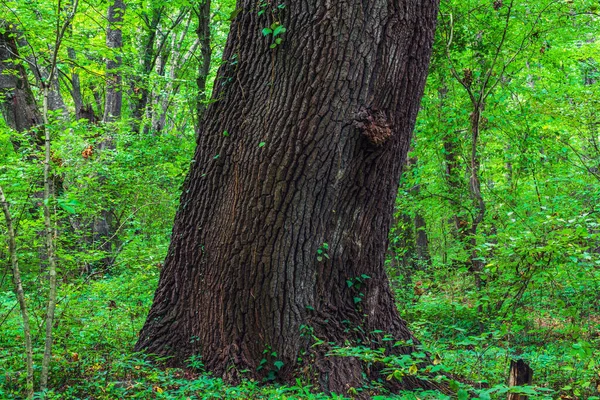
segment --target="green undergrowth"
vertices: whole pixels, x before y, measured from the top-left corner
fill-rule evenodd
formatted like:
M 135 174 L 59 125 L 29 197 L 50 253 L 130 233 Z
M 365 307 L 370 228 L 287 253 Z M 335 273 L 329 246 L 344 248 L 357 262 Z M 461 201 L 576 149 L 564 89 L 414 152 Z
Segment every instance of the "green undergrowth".
M 485 321 L 485 331 L 480 334 L 476 306 L 467 302 L 468 296 L 448 297 L 448 291 L 433 290 L 423 296 L 415 297 L 400 291 L 398 297 L 405 305 L 403 314 L 422 343 L 412 355 L 394 357 L 386 356 L 382 350 L 359 347 L 336 348 L 331 353 L 335 355 L 361 358 L 368 365 L 385 365 L 384 378 L 391 380 L 413 375 L 422 379 L 443 380 L 454 390 L 456 396 L 450 397 L 433 392 L 386 394 L 383 382 L 374 382 L 363 388 L 358 388 L 350 394 L 370 393 L 376 399 L 484 399 L 505 398 L 509 389 L 506 384 L 510 359 L 524 358 L 534 370 L 534 385 L 518 389 L 532 399 L 598 399 L 600 344 L 593 320 L 578 324 L 576 330 L 565 321 L 551 325 L 539 319 L 544 315 L 531 313 L 514 317 L 512 324 L 507 321 Z M 51 374 L 50 391 L 36 394 L 37 398 L 54 399 L 115 399 L 128 398 L 151 399 L 310 399 L 331 398 L 300 379 L 294 386 L 265 385 L 261 382 L 244 380 L 237 386 L 230 385 L 204 371 L 200 360 L 190 360 L 190 370 L 156 368 L 144 355 L 131 352 L 151 301 L 159 272 L 154 264 L 122 275 L 98 275 L 62 287 L 57 313 L 59 317 L 55 330 L 55 348 Z M 0 362 L 3 371 L 0 375 L 0 399 L 20 398 L 25 380 L 21 328 L 13 293 L 0 293 Z M 32 316 L 34 332 L 35 361 L 38 368 L 41 360 L 43 317 L 39 311 Z M 464 378 L 470 385 L 442 377 L 446 373 Z M 37 300 L 30 295 L 29 301 L 34 305 Z
M 523 301 L 513 305 L 510 312 L 501 312 L 490 306 L 489 299 L 473 290 L 469 280 L 458 274 L 450 278 L 437 277 L 428 281 L 429 272 L 418 273 L 413 278 L 419 285 L 418 296 L 406 283 L 397 285 L 397 296 L 405 307 L 400 307 L 403 317 L 410 322 L 411 329 L 429 351 L 454 374 L 472 382 L 472 386 L 483 394 L 491 388 L 499 388 L 508 381 L 510 360 L 523 359 L 533 370 L 533 386 L 526 390 L 529 398 L 552 399 L 600 399 L 600 321 L 597 314 L 584 312 L 584 305 L 578 306 L 575 313 L 559 304 L 550 302 L 553 294 L 547 287 L 539 293 L 533 290 L 525 294 Z
M 200 363 L 191 361 L 191 367 L 198 371 L 194 373 L 177 369 L 161 369 L 154 366 L 145 355 L 131 352 L 134 345 L 152 299 L 159 272 L 152 266 L 134 273 L 115 276 L 105 276 L 73 285 L 63 285 L 61 300 L 57 308 L 59 321 L 55 328 L 55 348 L 49 385 L 53 390 L 36 394 L 36 398 L 53 399 L 117 399 L 128 398 L 151 399 L 185 399 L 306 398 L 317 399 L 330 397 L 320 394 L 314 394 L 311 386 L 298 381 L 295 386 L 264 386 L 257 382 L 245 380 L 238 386 L 227 385 L 222 380 L 202 371 Z M 21 328 L 13 293 L 0 293 L 0 321 L 4 320 L 0 332 L 0 399 L 21 398 L 25 380 Z M 42 315 L 33 314 L 34 344 L 38 350 L 34 357 L 35 365 L 40 366 L 42 343 Z

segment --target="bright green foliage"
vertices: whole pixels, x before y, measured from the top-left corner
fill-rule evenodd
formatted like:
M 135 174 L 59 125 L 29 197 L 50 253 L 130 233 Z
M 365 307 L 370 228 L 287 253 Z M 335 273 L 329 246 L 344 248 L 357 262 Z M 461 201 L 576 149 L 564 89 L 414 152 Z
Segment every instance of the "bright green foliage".
M 417 336 L 432 344 L 455 373 L 494 384 L 505 382 L 508 371 L 507 359 L 522 357 L 534 368 L 534 385 L 554 389 L 556 394 L 586 398 L 597 396 L 600 316 L 600 209 L 600 137 L 598 114 L 600 88 L 597 2 L 513 2 L 510 19 L 506 18 L 510 2 L 454 1 L 442 3 L 435 53 L 415 137 L 412 163 L 405 173 L 398 205 L 399 222 L 401 215 L 419 216 L 425 220 L 432 266 L 412 264 L 412 281 L 404 280 L 397 290 L 407 319 L 413 321 Z M 469 193 L 470 155 L 473 143 L 470 128 L 472 102 L 462 80 L 476 96 L 488 93 L 482 115 L 480 136 L 477 147 L 481 163 L 481 190 L 486 208 L 485 218 L 475 234 L 477 255 L 484 265 L 479 291 L 469 263 L 470 251 L 458 237 L 454 221 L 455 216 L 469 224 L 476 210 Z M 448 148 L 456 155 L 455 176 L 448 177 Z M 406 231 L 401 225 L 393 231 L 402 238 Z

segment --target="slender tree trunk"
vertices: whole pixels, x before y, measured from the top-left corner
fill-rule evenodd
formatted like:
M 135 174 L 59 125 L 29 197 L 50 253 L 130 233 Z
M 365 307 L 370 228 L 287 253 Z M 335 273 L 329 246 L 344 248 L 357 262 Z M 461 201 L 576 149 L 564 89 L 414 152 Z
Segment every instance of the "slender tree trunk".
M 427 232 L 427 226 L 424 217 L 420 213 L 418 209 L 414 218 L 414 223 L 416 234 L 416 253 L 417 258 L 420 262 L 421 266 L 431 264 L 431 257 L 429 249 L 429 240 Z
M 187 37 L 191 23 L 194 16 L 190 14 L 185 27 L 179 35 L 172 35 L 172 41 L 171 45 L 172 51 L 169 72 L 169 78 L 165 94 L 159 97 L 160 109 L 154 112 L 156 122 L 153 127 L 155 132 L 161 132 L 167 125 L 167 116 L 170 108 L 181 87 L 181 81 L 177 82 L 182 70 L 186 69 L 189 61 L 194 54 L 199 44 L 198 38 L 187 50 L 182 49 L 185 37 Z
M 106 45 L 112 52 L 108 58 L 106 64 L 107 78 L 105 102 L 103 122 L 112 122 L 120 119 L 122 110 L 122 75 L 120 71 L 122 63 L 121 49 L 123 45 L 121 25 L 125 11 L 125 5 L 124 0 L 116 0 L 109 6 L 108 13 L 108 25 L 106 37 Z
M 397 251 L 401 254 L 400 263 L 401 270 L 398 271 L 398 275 L 403 275 L 406 281 L 407 282 L 411 282 L 413 273 L 416 271 L 415 255 L 416 257 L 416 246 L 415 233 L 413 224 L 413 220 L 410 215 L 406 213 L 402 213 L 394 222 L 400 228 L 398 234 Z
M 142 70 L 139 76 L 135 76 L 131 82 L 132 93 L 131 102 L 131 110 L 133 121 L 135 131 L 143 131 L 147 130 L 147 124 L 145 118 L 148 105 L 150 98 L 149 77 L 154 68 L 158 55 L 155 45 L 158 29 L 166 7 L 162 6 L 157 8 L 153 8 L 149 17 L 144 11 L 142 18 L 146 26 L 146 32 L 140 44 L 143 48 L 142 57 Z
M 46 246 L 48 262 L 49 288 L 48 303 L 45 322 L 46 326 L 45 337 L 45 348 L 42 363 L 42 370 L 40 380 L 40 389 L 43 390 L 47 388 L 50 361 L 51 361 L 53 338 L 53 325 L 55 312 L 57 293 L 57 276 L 56 261 L 54 245 L 54 231 L 51 219 L 50 202 L 53 196 L 51 189 L 50 179 L 51 159 L 51 141 L 48 117 L 48 105 L 50 88 L 44 87 L 44 108 L 43 113 L 44 117 L 45 135 L 44 184 L 44 191 L 43 204 Z
M 71 75 L 71 83 L 72 87 L 71 94 L 73 101 L 75 109 L 75 115 L 77 120 L 84 118 L 88 120 L 86 111 L 90 111 L 85 109 L 84 110 L 83 100 L 81 90 L 81 86 L 79 74 L 76 71 L 75 67 L 73 65 Z M 68 47 L 68 53 L 69 59 L 74 62 L 77 58 L 77 54 L 74 48 Z
M 473 208 L 474 212 L 469 232 L 470 270 L 474 276 L 476 289 L 480 292 L 484 283 L 481 276 L 484 264 L 481 259 L 477 246 L 477 236 L 480 232 L 479 226 L 483 221 L 485 216 L 486 208 L 481 192 L 481 183 L 479 174 L 480 168 L 480 163 L 478 149 L 480 132 L 481 114 L 484 107 L 481 102 L 473 104 L 473 111 L 471 115 L 471 143 L 470 166 L 469 189 L 470 196 L 473 203 Z M 478 306 L 478 314 L 483 317 L 483 307 L 481 303 Z M 481 334 L 484 329 L 483 324 L 480 319 L 479 326 L 479 330 Z
M 122 114 L 122 74 L 120 70 L 122 63 L 121 51 L 123 46 L 121 26 L 125 12 L 125 0 L 114 0 L 108 9 L 108 26 L 106 36 L 106 45 L 111 52 L 106 62 L 106 74 L 107 78 L 104 108 L 103 122 L 108 123 L 118 121 Z M 112 252 L 115 246 L 113 212 L 109 209 L 102 209 L 99 214 L 92 222 L 93 242 L 99 244 L 99 249 L 107 254 L 100 262 L 102 268 L 108 268 L 112 263 L 114 259 Z M 98 146 L 99 150 L 114 149 L 115 145 L 112 134 L 103 140 Z M 104 177 L 99 181 L 103 183 Z
M 426 222 L 419 209 L 415 209 L 414 217 L 411 222 L 414 227 L 414 245 L 415 253 L 413 257 L 413 262 L 417 260 L 417 264 L 412 267 L 416 268 L 422 268 L 426 265 L 430 265 L 431 259 L 429 248 L 429 241 L 426 228 Z M 418 199 L 421 189 L 421 185 L 418 184 L 411 188 L 410 192 L 415 203 L 418 203 Z M 408 161 L 408 165 L 416 168 L 418 161 L 418 157 L 410 157 Z
M 69 27 L 77 11 L 78 5 L 78 0 L 73 0 L 70 6 L 70 10 L 61 26 L 57 27 L 56 38 L 48 75 L 47 83 L 43 84 L 44 148 L 45 152 L 44 165 L 44 182 L 43 209 L 48 263 L 49 285 L 48 303 L 45 321 L 45 344 L 40 381 L 40 390 L 46 390 L 48 381 L 50 361 L 52 356 L 53 334 L 53 328 L 57 298 L 57 267 L 54 242 L 55 230 L 52 225 L 50 206 L 54 196 L 50 180 L 51 176 L 51 136 L 49 120 L 49 105 L 51 86 L 57 72 L 58 53 L 66 31 Z
M 203 0 L 195 11 L 198 18 L 197 36 L 200 43 L 201 52 L 201 56 L 198 68 L 197 86 L 198 88 L 198 97 L 196 105 L 196 131 L 199 132 L 200 128 L 206 108 L 206 101 L 207 97 L 206 88 L 207 79 L 210 72 L 212 50 L 211 47 L 210 24 L 210 14 L 211 0 Z
M 482 223 L 485 216 L 486 208 L 481 192 L 480 169 L 480 163 L 478 149 L 480 132 L 481 114 L 483 110 L 483 105 L 479 103 L 473 105 L 474 109 L 471 118 L 471 144 L 470 165 L 469 192 L 474 205 L 474 216 L 470 228 L 470 261 L 472 270 L 475 275 L 475 278 L 478 289 L 481 289 L 481 279 L 480 275 L 483 268 L 483 264 L 480 259 L 477 249 L 477 240 L 476 236 L 478 233 L 480 224 Z
M 398 184 L 425 83 L 438 5 L 436 0 L 375 0 L 349 3 L 309 0 L 259 14 L 253 0 L 238 1 L 241 11 L 234 20 L 211 103 L 202 124 L 195 161 L 185 183 L 169 250 L 150 312 L 135 349 L 170 357 L 166 363 L 183 366 L 191 355 L 200 354 L 207 369 L 235 381 L 245 369 L 254 378 L 272 377 L 291 382 L 299 373 L 313 378 L 323 390 L 342 393 L 364 384 L 364 376 L 377 375 L 355 358 L 326 356 L 331 347 L 371 343 L 392 353 L 411 352 L 411 347 L 393 347 L 394 341 L 383 341 L 383 331 L 398 340 L 415 340 L 398 313 L 383 266 Z M 404 388 L 427 387 L 433 384 L 408 375 L 400 382 Z M 260 32 L 268 26 L 285 26 L 286 32 L 279 31 L 280 44 Z M 313 347 L 314 338 L 321 338 L 325 344 Z
M 33 353 L 31 337 L 31 332 L 28 311 L 18 263 L 18 257 L 16 241 L 16 235 L 8 202 L 4 194 L 2 187 L 0 185 L 0 205 L 4 213 L 6 223 L 8 232 L 8 245 L 11 262 L 15 292 L 19 303 L 23 326 L 23 330 L 25 341 L 26 362 L 27 376 L 27 385 L 26 389 L 28 398 L 32 398 L 34 393 L 33 380 Z
M 430 263 L 429 244 L 426 228 L 426 224 L 425 220 L 418 209 L 414 209 L 414 217 L 408 212 L 401 213 L 393 223 L 396 227 L 396 233 L 391 234 L 396 237 L 390 246 L 392 249 L 392 257 L 396 258 L 396 253 L 402 254 L 400 261 L 401 270 L 397 271 L 399 275 L 404 275 L 406 281 L 410 282 L 412 274 Z M 407 191 L 405 202 L 416 205 L 420 191 L 420 185 L 415 185 Z M 409 157 L 407 163 L 408 170 L 407 173 L 411 175 L 410 168 L 415 168 L 419 160 L 415 157 Z
M 77 59 L 77 53 L 74 47 L 68 47 L 67 50 L 68 57 L 71 63 L 71 74 L 70 78 L 71 88 L 71 95 L 75 110 L 75 120 L 86 119 L 93 121 L 93 110 L 91 118 L 89 114 L 90 108 L 84 108 L 80 77 L 78 72 Z M 70 39 L 73 40 L 73 27 L 71 26 L 68 31 Z

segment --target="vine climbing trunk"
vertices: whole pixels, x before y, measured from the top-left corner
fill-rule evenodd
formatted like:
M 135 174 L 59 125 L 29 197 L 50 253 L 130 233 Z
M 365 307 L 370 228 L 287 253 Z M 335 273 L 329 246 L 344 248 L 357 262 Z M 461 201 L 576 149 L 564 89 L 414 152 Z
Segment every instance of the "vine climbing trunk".
M 412 350 L 382 339 L 385 333 L 398 340 L 414 339 L 397 310 L 383 266 L 398 184 L 424 88 L 435 27 L 437 0 L 373 0 L 366 2 L 307 0 L 279 5 L 248 0 L 239 0 L 212 99 L 201 125 L 195 159 L 185 183 L 172 235 L 172 240 L 149 315 L 135 349 L 170 357 L 167 364 L 184 366 L 189 357 L 200 354 L 207 369 L 235 382 L 245 370 L 248 377 L 293 381 L 300 374 L 312 379 L 325 391 L 346 392 L 365 383 L 365 377 L 375 377 L 377 368 L 368 368 L 355 358 L 327 355 L 333 346 L 373 344 L 391 353 Z M 428 387 L 432 384 L 407 375 L 399 385 L 405 388 Z

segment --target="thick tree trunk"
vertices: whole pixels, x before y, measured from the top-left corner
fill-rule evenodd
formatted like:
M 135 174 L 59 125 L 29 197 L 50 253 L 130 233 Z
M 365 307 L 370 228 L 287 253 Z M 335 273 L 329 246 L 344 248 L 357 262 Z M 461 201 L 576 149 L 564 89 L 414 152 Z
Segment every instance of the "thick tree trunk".
M 0 108 L 8 126 L 17 131 L 22 132 L 30 130 L 41 125 L 43 120 L 30 87 L 25 69 L 23 64 L 14 62 L 13 60 L 18 60 L 20 57 L 15 37 L 15 33 L 6 28 L 5 30 L 0 30 Z M 39 145 L 42 143 L 41 135 L 33 135 Z M 0 24 L 5 24 L 5 22 L 0 21 Z M 14 143 L 18 148 L 18 143 Z
M 323 0 L 308 0 L 259 13 L 253 0 L 240 0 L 237 7 L 242 10 L 233 22 L 214 93 L 201 128 L 195 159 L 185 184 L 169 250 L 153 304 L 135 349 L 168 356 L 170 365 L 185 365 L 186 358 L 200 353 L 207 369 L 235 381 L 244 369 L 249 377 L 273 377 L 288 382 L 300 371 L 316 379 L 323 390 L 345 392 L 362 384 L 367 368 L 354 358 L 326 356 L 330 343 L 372 345 L 399 352 L 411 349 L 391 346 L 395 341 L 381 341 L 380 330 L 401 341 L 413 338 L 397 311 L 383 266 L 398 185 L 425 82 L 438 5 L 436 0 L 372 0 L 368 2 L 331 2 Z M 275 43 L 272 33 L 263 37 L 263 28 L 285 26 L 281 44 Z M 408 376 L 401 384 L 406 388 L 423 387 L 429 384 Z M 312 347 L 314 337 L 326 341 L 324 345 Z
M 122 63 L 122 57 L 120 53 L 123 44 L 121 26 L 125 10 L 125 5 L 123 0 L 116 0 L 109 6 L 108 13 L 108 26 L 106 38 L 106 44 L 108 48 L 114 51 L 107 60 L 106 68 L 107 72 L 107 81 L 103 122 L 112 122 L 120 119 L 122 108 L 122 75 L 119 70 Z

